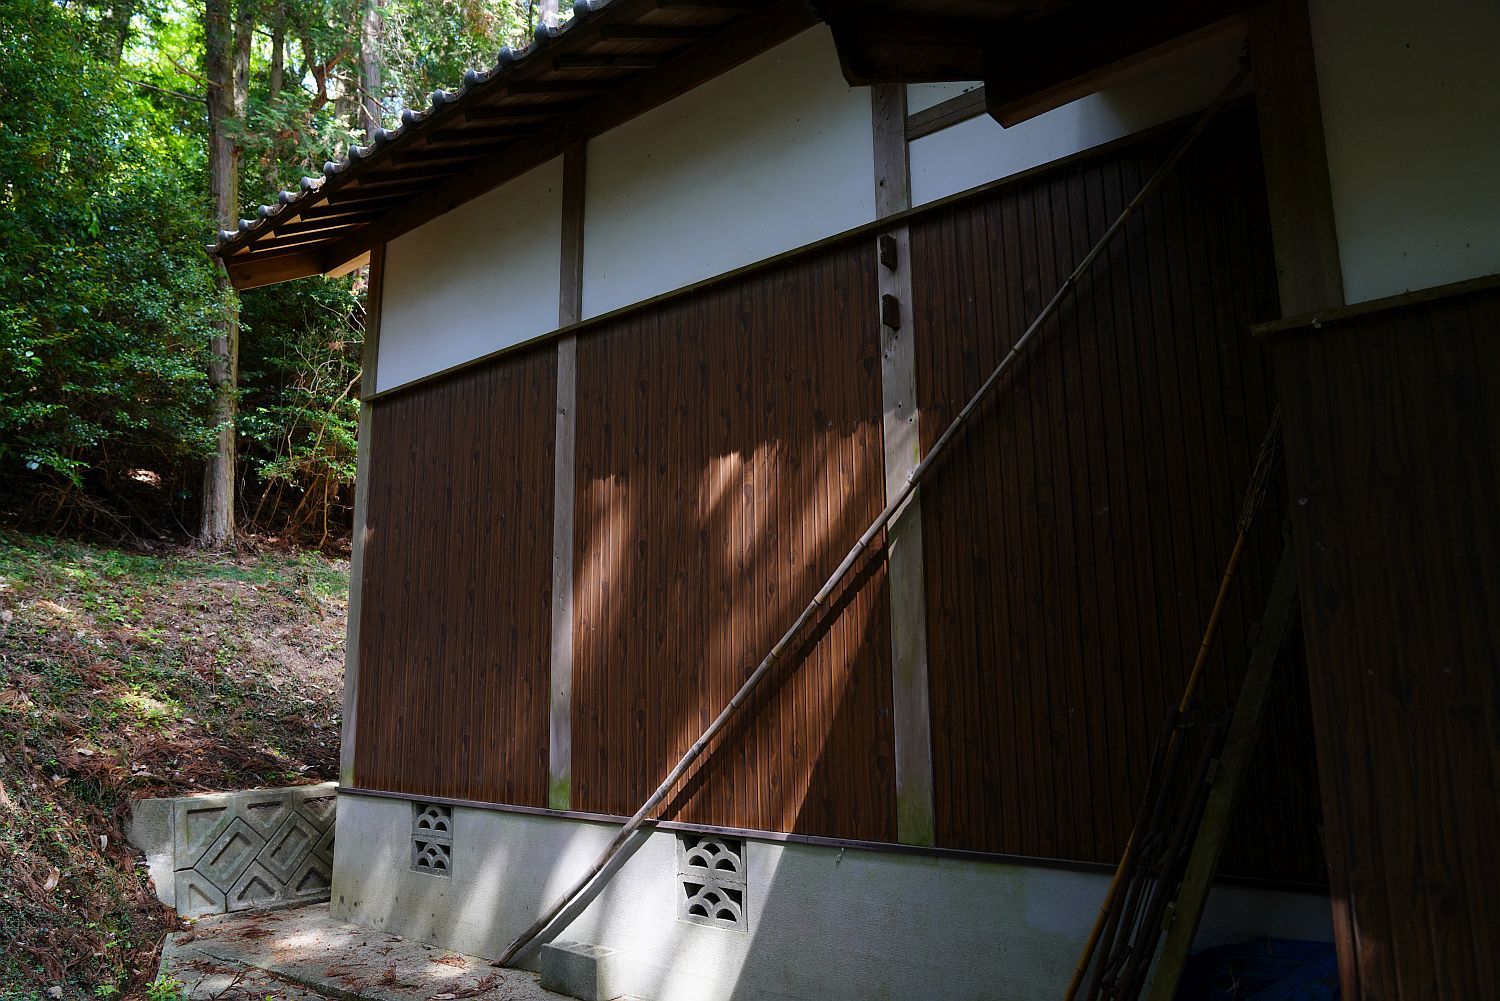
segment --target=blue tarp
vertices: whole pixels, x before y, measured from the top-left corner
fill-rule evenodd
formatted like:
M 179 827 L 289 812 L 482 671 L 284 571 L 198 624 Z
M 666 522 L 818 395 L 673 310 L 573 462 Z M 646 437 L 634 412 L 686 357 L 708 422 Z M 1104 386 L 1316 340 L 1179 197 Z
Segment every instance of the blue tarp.
M 1333 944 L 1289 939 L 1263 939 L 1255 941 L 1206 949 L 1189 958 L 1175 1001 L 1337 1001 L 1340 996 L 1337 960 Z

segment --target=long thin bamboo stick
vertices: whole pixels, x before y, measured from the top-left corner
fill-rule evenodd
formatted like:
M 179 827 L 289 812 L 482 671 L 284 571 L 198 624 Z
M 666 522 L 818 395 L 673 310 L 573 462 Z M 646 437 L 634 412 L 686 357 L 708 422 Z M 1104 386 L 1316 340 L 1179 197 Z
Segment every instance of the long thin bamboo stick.
M 1177 162 L 1189 149 L 1248 75 L 1248 66 L 1243 65 L 1191 129 L 1071 273 L 918 464 L 908 474 L 903 485 L 861 536 L 817 593 L 722 710 L 635 814 L 625 823 L 598 859 L 543 915 L 516 938 L 493 965 L 508 966 L 603 871 L 750 696 L 806 625 L 813 620 L 865 551 L 904 506 L 968 420 L 1002 376 L 1085 273 Z

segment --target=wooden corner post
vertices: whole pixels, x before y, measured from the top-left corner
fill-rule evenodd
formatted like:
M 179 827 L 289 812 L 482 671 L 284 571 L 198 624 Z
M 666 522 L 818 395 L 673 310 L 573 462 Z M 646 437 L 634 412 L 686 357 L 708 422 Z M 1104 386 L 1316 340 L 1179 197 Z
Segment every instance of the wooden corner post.
M 904 844 L 933 845 L 935 840 L 921 504 L 920 495 L 914 495 L 887 531 L 887 578 L 890 598 L 894 745 L 898 840 Z M 877 233 L 885 489 L 887 503 L 897 495 L 922 457 L 917 407 L 911 296 L 910 237 L 908 225 L 899 224 Z M 910 208 L 910 174 L 906 127 L 906 91 L 903 85 L 878 85 L 871 88 L 876 215 L 881 219 Z
M 568 334 L 557 341 L 556 418 L 554 452 L 552 608 L 550 664 L 549 808 L 571 810 L 571 731 L 573 644 L 573 566 L 575 470 L 576 335 Z M 584 198 L 586 175 L 586 144 L 579 140 L 564 151 L 560 275 L 559 327 L 581 320 L 582 290 Z
M 1307 3 L 1303 0 L 1271 0 L 1249 12 L 1249 44 L 1282 316 L 1293 316 L 1344 304 L 1344 295 Z
M 355 488 L 346 626 L 339 776 L 339 784 L 344 787 L 356 786 L 354 771 L 359 691 L 362 589 L 370 471 L 372 406 L 367 400 L 378 388 L 377 379 L 380 324 L 384 279 L 385 247 L 382 243 L 372 249 L 368 273 L 360 386 L 361 400 L 358 419 Z

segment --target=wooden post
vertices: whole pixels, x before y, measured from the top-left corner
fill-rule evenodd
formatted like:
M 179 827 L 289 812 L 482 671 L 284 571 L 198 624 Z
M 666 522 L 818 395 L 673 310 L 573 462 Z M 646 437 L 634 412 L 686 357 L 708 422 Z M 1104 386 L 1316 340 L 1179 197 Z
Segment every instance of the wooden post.
M 887 578 L 890 596 L 894 742 L 898 839 L 905 844 L 931 845 L 935 842 L 921 505 L 920 495 L 915 497 L 895 516 L 887 533 Z M 921 458 L 916 392 L 912 313 L 909 228 L 903 223 L 877 235 L 877 264 L 880 296 L 885 496 L 888 502 L 899 493 Z M 881 219 L 910 208 L 910 175 L 906 128 L 906 91 L 903 85 L 881 85 L 871 88 L 876 212 Z
M 1307 0 L 1270 0 L 1249 13 L 1249 43 L 1282 317 L 1295 316 L 1344 305 L 1344 295 Z M 1355 932 L 1343 864 L 1334 848 L 1328 858 L 1334 932 L 1344 996 L 1349 1001 L 1360 1001 L 1354 948 Z M 1316 593 L 1315 568 L 1299 564 L 1299 578 L 1308 594 Z M 1290 423 L 1285 431 L 1290 455 L 1302 428 Z M 1318 665 L 1309 660 L 1309 686 L 1316 693 Z M 1287 400 L 1288 384 L 1278 371 L 1278 397 Z M 1325 811 L 1331 807 L 1326 783 L 1323 795 Z M 1330 739 L 1326 734 L 1316 733 L 1318 746 Z
M 554 443 L 553 552 L 550 682 L 549 807 L 559 810 L 571 809 L 571 693 L 573 654 L 573 566 L 575 470 L 576 335 L 566 335 L 557 342 L 556 422 Z M 564 152 L 559 327 L 581 320 L 584 199 L 586 175 L 586 143 L 576 142 Z
M 372 248 L 367 283 L 365 325 L 361 367 L 360 391 L 361 401 L 358 420 L 356 472 L 346 627 L 346 639 L 339 776 L 340 786 L 351 787 L 357 785 L 354 769 L 358 713 L 360 660 L 359 656 L 364 552 L 368 503 L 372 405 L 365 400 L 376 392 L 380 322 L 383 292 L 385 249 L 383 244 Z
M 1306 0 L 1271 0 L 1249 13 L 1249 40 L 1282 316 L 1293 316 L 1343 304 L 1343 286 Z

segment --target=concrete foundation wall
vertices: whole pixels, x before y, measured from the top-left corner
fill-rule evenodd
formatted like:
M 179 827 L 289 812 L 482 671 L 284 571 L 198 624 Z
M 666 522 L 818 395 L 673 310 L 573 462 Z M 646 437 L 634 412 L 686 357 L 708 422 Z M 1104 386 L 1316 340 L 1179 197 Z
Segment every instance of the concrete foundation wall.
M 1061 992 L 1108 881 L 1098 872 L 818 845 L 747 840 L 746 931 L 729 930 L 679 921 L 677 834 L 660 830 L 642 837 L 634 854 L 558 938 L 616 949 L 626 958 L 631 993 L 658 1001 L 769 998 L 798 999 L 1055 999 Z M 332 908 L 336 917 L 467 953 L 494 956 L 596 858 L 615 832 L 611 825 L 563 818 L 454 807 L 450 877 L 412 871 L 413 806 L 408 801 L 346 794 L 340 797 Z M 1331 940 L 1327 897 L 1226 886 L 1215 891 L 1199 939 L 1200 947 L 1266 935 Z

